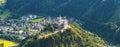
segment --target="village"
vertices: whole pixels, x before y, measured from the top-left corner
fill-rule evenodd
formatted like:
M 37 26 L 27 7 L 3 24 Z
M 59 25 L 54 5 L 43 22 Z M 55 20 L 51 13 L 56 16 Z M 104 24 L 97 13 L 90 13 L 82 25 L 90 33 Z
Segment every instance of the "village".
M 44 29 L 47 27 L 48 29 L 47 25 L 49 24 L 53 25 L 54 30 L 53 33 L 56 33 L 60 31 L 63 32 L 63 30 L 69 28 L 69 26 L 68 21 L 66 17 L 62 17 L 60 16 L 56 18 L 47 17 L 37 22 L 28 22 L 32 19 L 35 19 L 39 17 L 36 15 L 27 15 L 29 16 L 25 16 L 21 19 L 23 19 L 23 22 L 17 23 L 19 22 L 10 22 L 12 23 L 8 22 L 4 22 L 0 21 L 1 22 L 0 25 L 0 34 L 13 35 L 19 37 L 17 38 L 22 40 L 29 36 L 39 33 L 40 34 L 47 32 L 48 31 Z

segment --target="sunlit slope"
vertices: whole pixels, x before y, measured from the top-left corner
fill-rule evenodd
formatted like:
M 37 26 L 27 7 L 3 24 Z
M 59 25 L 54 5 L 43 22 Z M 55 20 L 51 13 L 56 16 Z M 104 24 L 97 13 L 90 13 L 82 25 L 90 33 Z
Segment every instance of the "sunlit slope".
M 104 41 L 99 37 L 98 36 L 93 34 L 90 32 L 84 30 L 80 27 L 78 27 L 80 26 L 76 24 L 75 26 L 75 24 L 71 24 L 71 27 L 70 25 L 71 29 L 70 27 L 71 31 L 77 35 L 77 36 L 81 38 L 82 42 L 85 47 L 90 47 L 88 46 L 93 47 L 106 47 L 104 45 Z
M 7 0 L 0 0 L 0 6 L 4 4 L 6 1 Z
M 5 0 L 0 0 L 0 3 L 5 3 L 7 1 Z
M 63 33 L 60 32 L 49 36 L 48 37 L 44 36 L 42 38 L 38 39 L 36 38 L 38 37 L 35 37 L 27 41 L 23 46 L 24 47 L 106 47 L 104 45 L 104 41 L 99 37 L 89 32 L 84 31 L 82 28 L 75 26 L 77 25 L 71 24 L 71 26 L 70 24 L 71 28 L 66 30 L 65 29 Z
M 0 40 L 0 47 L 4 46 L 5 47 L 15 46 L 19 45 L 17 43 L 6 40 Z
M 0 40 L 0 47 L 3 47 L 3 42 L 4 41 Z

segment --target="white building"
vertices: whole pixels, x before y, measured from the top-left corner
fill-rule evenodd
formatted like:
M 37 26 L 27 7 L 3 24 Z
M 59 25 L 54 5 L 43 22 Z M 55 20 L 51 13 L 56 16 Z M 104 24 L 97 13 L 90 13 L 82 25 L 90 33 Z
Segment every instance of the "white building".
M 63 30 L 69 28 L 68 19 L 67 21 L 66 17 L 60 17 L 62 16 L 58 17 L 53 21 L 53 23 L 55 26 L 60 27 L 59 31 L 61 28 L 61 32 L 63 32 Z

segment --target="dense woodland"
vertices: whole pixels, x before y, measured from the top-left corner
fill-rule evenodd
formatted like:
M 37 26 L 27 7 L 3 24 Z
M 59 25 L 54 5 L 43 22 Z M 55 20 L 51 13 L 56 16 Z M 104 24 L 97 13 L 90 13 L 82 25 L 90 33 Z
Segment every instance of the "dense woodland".
M 7 0 L 6 5 L 5 4 L 4 9 L 7 9 L 11 11 L 14 16 L 14 18 L 20 16 L 22 16 L 26 14 L 34 14 L 48 16 L 48 15 L 50 16 L 54 16 L 52 17 L 56 16 L 60 16 L 58 15 L 73 17 L 78 19 L 82 19 L 86 20 L 88 19 L 94 21 L 94 20 L 97 21 L 107 21 L 111 18 L 110 17 L 114 15 L 114 11 L 115 13 L 117 8 L 118 8 L 119 4 L 119 0 L 108 0 L 104 2 L 101 1 L 103 0 L 58 0 L 60 1 L 54 0 L 33 0 L 35 1 L 31 0 Z M 104 18 L 105 17 L 107 18 Z

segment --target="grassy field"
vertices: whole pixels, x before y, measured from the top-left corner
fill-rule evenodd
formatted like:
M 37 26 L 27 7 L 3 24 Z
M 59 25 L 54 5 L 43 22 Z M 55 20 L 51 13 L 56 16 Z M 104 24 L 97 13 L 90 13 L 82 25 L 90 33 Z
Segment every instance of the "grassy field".
M 39 22 L 45 19 L 46 18 L 41 17 L 39 18 L 33 19 L 28 22 L 34 22 L 32 23 Z
M 6 40 L 1 40 L 0 38 L 0 47 L 8 47 L 13 46 L 17 46 L 18 44 L 14 42 Z
M 1 14 L 0 13 L 0 18 L 3 19 L 5 19 L 10 13 L 7 9 L 6 11 Z

